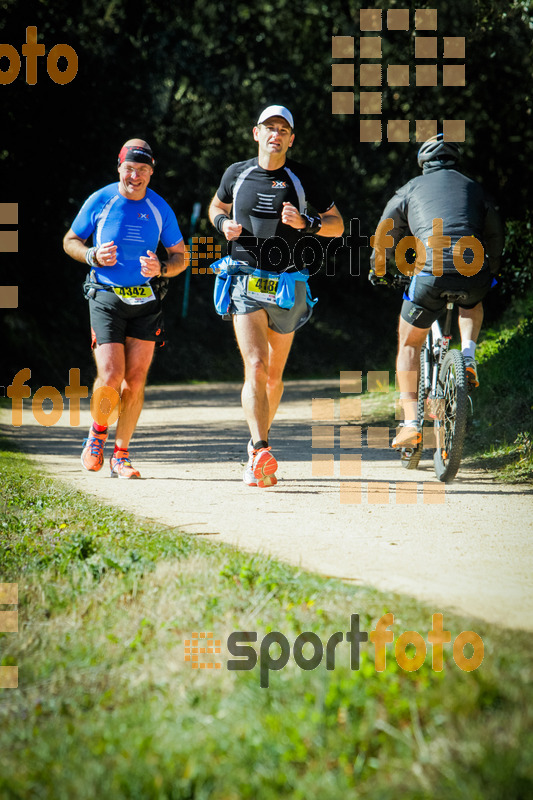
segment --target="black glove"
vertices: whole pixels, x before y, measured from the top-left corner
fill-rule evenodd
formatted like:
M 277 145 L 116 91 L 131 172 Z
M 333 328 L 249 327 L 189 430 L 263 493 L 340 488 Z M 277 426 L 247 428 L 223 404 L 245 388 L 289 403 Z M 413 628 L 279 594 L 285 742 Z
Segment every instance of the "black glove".
M 372 268 L 368 275 L 368 279 L 373 286 L 387 284 L 386 276 L 378 276 Z

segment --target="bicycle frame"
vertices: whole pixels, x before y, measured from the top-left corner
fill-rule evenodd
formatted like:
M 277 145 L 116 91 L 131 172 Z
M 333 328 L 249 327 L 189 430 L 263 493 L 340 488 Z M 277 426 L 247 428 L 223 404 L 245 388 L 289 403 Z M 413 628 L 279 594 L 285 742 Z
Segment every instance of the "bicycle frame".
M 447 313 L 442 330 L 438 319 L 434 321 L 429 332 L 422 350 L 422 356 L 424 359 L 424 369 L 423 373 L 424 381 L 424 392 L 426 397 L 436 398 L 437 394 L 437 383 L 440 366 L 448 351 L 451 338 L 451 322 L 454 303 L 447 303 Z
M 439 480 L 450 483 L 455 477 L 460 465 L 465 435 L 469 401 L 472 409 L 464 358 L 461 351 L 450 350 L 452 314 L 454 306 L 467 298 L 467 293 L 449 291 L 441 294 L 446 303 L 446 316 L 442 327 L 438 320 L 433 323 L 421 350 L 420 371 L 417 402 L 417 416 L 422 436 L 420 441 L 414 447 L 401 447 L 401 464 L 408 469 L 417 469 L 423 449 L 423 427 L 427 409 L 429 418 L 434 420 L 434 426 L 436 437 L 436 446 L 434 457 L 435 472 Z M 402 276 L 388 281 L 389 285 L 405 286 L 410 278 Z

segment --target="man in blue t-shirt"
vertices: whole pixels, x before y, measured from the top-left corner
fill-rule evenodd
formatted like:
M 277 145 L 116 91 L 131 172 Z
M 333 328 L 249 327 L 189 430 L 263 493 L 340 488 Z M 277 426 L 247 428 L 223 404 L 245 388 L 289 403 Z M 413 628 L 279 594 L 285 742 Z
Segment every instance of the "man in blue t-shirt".
M 283 392 L 282 376 L 296 330 L 311 317 L 313 301 L 307 287 L 306 248 L 313 244 L 308 235 L 339 237 L 344 229 L 342 218 L 328 190 L 311 169 L 286 157 L 294 141 L 294 122 L 291 112 L 283 106 L 275 105 L 263 109 L 253 130 L 253 137 L 258 146 L 258 157 L 233 164 L 226 170 L 209 209 L 210 221 L 229 243 L 229 257 L 224 260 L 232 272 L 223 279 L 228 301 L 227 309 L 216 308 L 232 316 L 238 345 L 244 362 L 245 379 L 242 394 L 242 403 L 251 436 L 248 446 L 248 464 L 242 479 L 248 485 L 262 488 L 275 485 L 277 464 L 268 444 L 268 434 Z M 308 215 L 307 202 L 317 211 L 319 215 Z M 222 283 L 222 274 L 217 280 Z
M 111 477 L 139 479 L 140 473 L 131 464 L 128 448 L 143 405 L 144 389 L 156 342 L 161 342 L 163 327 L 160 291 L 161 279 L 173 277 L 185 271 L 184 242 L 174 213 L 165 200 L 148 187 L 155 163 L 150 146 L 142 139 L 130 139 L 121 149 L 118 160 L 119 180 L 93 193 L 85 202 L 64 238 L 64 251 L 77 261 L 88 264 L 91 269 L 84 287 L 89 304 L 93 348 L 97 369 L 94 390 L 105 388 L 106 398 L 119 407 L 114 452 L 110 459 Z M 84 443 L 81 460 L 87 471 L 99 471 L 103 464 L 103 449 L 108 436 L 107 414 L 102 418 L 98 414 Z M 165 247 L 169 259 L 162 263 L 155 253 L 159 242 Z M 93 247 L 85 245 L 91 235 Z

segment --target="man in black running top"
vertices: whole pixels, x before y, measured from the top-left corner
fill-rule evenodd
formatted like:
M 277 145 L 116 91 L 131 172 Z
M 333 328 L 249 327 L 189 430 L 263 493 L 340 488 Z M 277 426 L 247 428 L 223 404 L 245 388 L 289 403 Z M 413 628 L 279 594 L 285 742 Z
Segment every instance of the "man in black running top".
M 248 464 L 242 480 L 249 486 L 267 487 L 275 485 L 277 464 L 268 444 L 268 434 L 283 392 L 282 376 L 296 330 L 310 318 L 313 304 L 307 283 L 306 255 L 308 260 L 311 245 L 315 244 L 308 234 L 335 238 L 343 233 L 344 224 L 331 196 L 312 170 L 287 158 L 287 152 L 294 142 L 294 122 L 291 112 L 283 106 L 269 106 L 260 114 L 252 136 L 258 144 L 258 157 L 231 165 L 224 174 L 209 209 L 209 219 L 230 244 L 228 258 L 222 260 L 222 272 L 218 275 L 215 296 L 218 313 L 232 315 L 237 341 L 245 365 L 242 404 L 251 435 L 248 447 Z M 314 216 L 307 213 L 307 202 L 319 213 Z

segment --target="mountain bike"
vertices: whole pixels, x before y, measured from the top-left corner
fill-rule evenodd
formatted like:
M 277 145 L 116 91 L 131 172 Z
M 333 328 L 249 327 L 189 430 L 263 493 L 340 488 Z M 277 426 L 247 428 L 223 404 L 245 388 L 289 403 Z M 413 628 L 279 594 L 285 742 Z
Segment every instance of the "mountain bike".
M 443 325 L 437 319 L 432 325 L 420 353 L 420 372 L 418 384 L 417 417 L 421 432 L 421 440 L 416 446 L 401 448 L 401 463 L 407 469 L 416 469 L 419 464 L 424 446 L 424 421 L 433 420 L 435 438 L 434 467 L 438 480 L 450 483 L 455 477 L 460 465 L 466 431 L 467 418 L 473 406 L 469 392 L 471 387 L 468 381 L 464 358 L 460 350 L 450 350 L 452 314 L 455 306 L 468 298 L 465 292 L 442 291 L 441 295 L 446 301 L 446 314 Z M 405 287 L 412 279 L 402 276 L 387 276 L 384 282 L 388 285 Z

